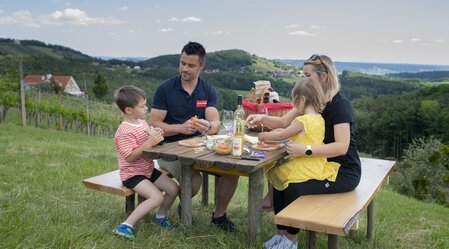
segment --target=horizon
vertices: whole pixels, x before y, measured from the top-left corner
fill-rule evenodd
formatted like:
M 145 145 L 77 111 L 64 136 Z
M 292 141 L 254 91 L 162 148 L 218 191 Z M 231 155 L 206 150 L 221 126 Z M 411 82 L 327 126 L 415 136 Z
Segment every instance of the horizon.
M 44 0 L 32 5 L 27 1 L 4 0 L 0 5 L 0 32 L 3 36 L 21 40 L 39 40 L 51 44 L 66 46 L 90 56 L 121 57 L 144 57 L 151 58 L 168 54 L 179 54 L 183 46 L 189 41 L 197 41 L 203 44 L 208 52 L 237 48 L 267 59 L 301 60 L 315 53 L 328 55 L 333 61 L 346 62 L 433 65 L 449 65 L 449 16 L 446 12 L 449 7 L 449 1 L 441 0 L 403 0 L 391 1 L 385 0 L 362 2 L 357 0 L 300 2 L 292 0 L 276 1 L 262 0 L 255 3 L 232 0 L 225 2 L 213 2 L 205 0 L 198 0 L 193 4 L 189 2 L 167 2 L 159 0 L 126 2 L 114 0 L 82 1 Z

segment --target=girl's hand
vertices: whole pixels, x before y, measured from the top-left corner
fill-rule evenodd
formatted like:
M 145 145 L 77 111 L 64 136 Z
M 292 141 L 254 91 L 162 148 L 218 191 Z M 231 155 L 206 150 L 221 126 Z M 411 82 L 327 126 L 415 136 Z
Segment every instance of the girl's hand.
M 258 138 L 259 142 L 263 142 L 267 140 L 268 138 L 268 132 L 262 132 L 258 134 Z
M 298 157 L 303 156 L 305 155 L 306 147 L 306 146 L 301 143 L 295 142 L 290 142 L 288 143 L 287 144 L 287 153 L 292 156 Z
M 246 128 L 247 127 L 251 129 L 257 127 L 260 123 L 261 125 L 262 120 L 264 115 L 260 114 L 250 114 L 245 121 Z

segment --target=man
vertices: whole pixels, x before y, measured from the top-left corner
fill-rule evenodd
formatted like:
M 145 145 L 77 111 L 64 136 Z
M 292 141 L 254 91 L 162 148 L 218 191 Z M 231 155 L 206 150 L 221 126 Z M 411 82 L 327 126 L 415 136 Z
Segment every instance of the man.
M 209 83 L 199 77 L 200 73 L 205 68 L 205 60 L 206 52 L 203 46 L 196 42 L 190 42 L 183 47 L 181 53 L 179 71 L 180 75 L 167 80 L 160 84 L 155 93 L 153 98 L 153 102 L 149 121 L 150 125 L 162 128 L 164 130 L 165 142 L 172 142 L 184 139 L 205 133 L 210 134 L 216 134 L 220 128 L 220 122 L 217 107 L 217 96 L 214 87 Z M 226 214 L 227 207 L 235 192 L 238 182 L 238 176 L 222 175 L 218 181 L 217 196 L 217 204 L 215 210 L 212 214 L 211 222 L 224 230 L 232 232 L 237 231 L 237 227 L 230 221 Z M 168 162 L 164 160 L 158 160 L 159 165 L 168 171 L 179 180 L 181 172 L 181 165 L 179 161 L 172 162 Z M 198 171 L 193 171 L 192 176 L 192 196 L 197 194 L 202 182 L 202 177 Z M 191 117 L 198 116 L 198 122 L 192 122 Z

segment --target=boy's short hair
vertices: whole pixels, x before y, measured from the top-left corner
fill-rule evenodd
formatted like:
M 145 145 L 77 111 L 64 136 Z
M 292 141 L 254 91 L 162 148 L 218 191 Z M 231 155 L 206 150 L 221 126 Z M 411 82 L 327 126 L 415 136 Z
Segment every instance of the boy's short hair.
M 134 108 L 142 98 L 143 99 L 145 100 L 147 98 L 145 92 L 141 89 L 137 87 L 130 85 L 125 85 L 115 91 L 114 95 L 116 104 L 123 113 L 125 113 L 125 108 L 127 107 Z

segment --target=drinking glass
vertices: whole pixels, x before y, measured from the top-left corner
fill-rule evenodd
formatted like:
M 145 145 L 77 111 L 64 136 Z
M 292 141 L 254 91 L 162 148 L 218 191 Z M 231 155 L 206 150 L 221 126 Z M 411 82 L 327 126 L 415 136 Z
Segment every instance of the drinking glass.
M 258 112 L 258 114 L 267 115 L 268 115 L 268 109 L 265 107 L 261 107 L 263 106 L 259 107 Z M 261 132 L 264 132 L 264 126 L 261 122 L 260 126 L 261 124 Z
M 230 133 L 230 130 L 233 126 L 233 112 L 229 110 L 223 110 L 222 115 L 222 123 L 226 131 L 226 133 L 229 137 Z

